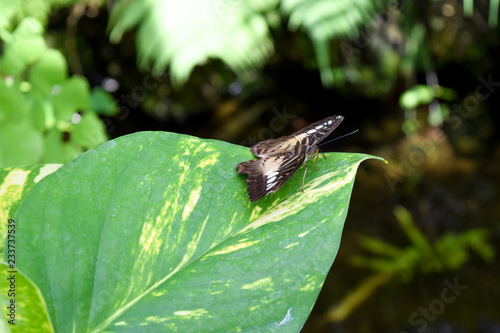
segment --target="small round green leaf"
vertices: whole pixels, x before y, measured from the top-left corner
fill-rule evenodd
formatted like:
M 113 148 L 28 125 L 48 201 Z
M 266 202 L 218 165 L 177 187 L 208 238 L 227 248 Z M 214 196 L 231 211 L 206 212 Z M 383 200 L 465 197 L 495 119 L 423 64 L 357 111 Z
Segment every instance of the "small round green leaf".
M 42 56 L 41 58 L 30 70 L 29 80 L 40 95 L 45 96 L 50 94 L 52 89 L 55 84 L 60 84 L 67 78 L 67 66 L 64 58 L 60 51 L 52 49 L 48 49 Z
M 18 25 L 12 34 L 10 40 L 5 44 L 2 57 L 1 58 L 1 66 L 3 74 L 11 74 L 16 75 L 22 73 L 27 67 L 40 58 L 47 47 L 44 39 L 43 38 L 43 28 L 38 20 L 31 18 L 26 18 Z
M 417 106 L 430 103 L 434 98 L 434 92 L 432 88 L 426 85 L 417 85 L 409 89 L 402 94 L 400 98 L 400 103 L 401 107 L 408 109 L 412 109 L 417 107 Z
M 54 104 L 56 119 L 63 121 L 69 121 L 75 112 L 86 109 L 90 106 L 90 101 L 89 97 L 90 93 L 90 88 L 87 80 L 79 76 L 75 75 L 65 81 L 55 90 L 54 97 Z
M 108 92 L 103 89 L 99 87 L 92 88 L 92 91 L 90 97 L 90 109 L 101 115 L 110 116 L 116 115 L 119 109 L 117 104 L 115 100 Z

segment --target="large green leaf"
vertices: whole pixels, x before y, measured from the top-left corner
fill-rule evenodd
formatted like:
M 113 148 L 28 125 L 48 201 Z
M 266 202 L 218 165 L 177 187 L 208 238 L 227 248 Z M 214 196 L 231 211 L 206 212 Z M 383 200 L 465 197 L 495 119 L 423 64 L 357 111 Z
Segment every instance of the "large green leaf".
M 301 192 L 303 167 L 278 192 L 251 204 L 247 198 L 245 176 L 237 174 L 236 163 L 253 158 L 249 149 L 222 142 L 160 132 L 141 132 L 110 141 L 68 163 L 38 183 L 23 202 L 16 215 L 18 267 L 42 292 L 54 330 L 60 332 L 109 332 L 208 331 L 223 332 L 268 330 L 286 332 L 298 331 L 308 317 L 338 249 L 357 166 L 369 155 L 332 153 L 317 164 L 321 169 L 310 168 L 306 178 L 305 193 Z
M 5 333 L 12 332 L 33 333 L 50 332 L 51 330 L 45 306 L 40 294 L 34 285 L 21 273 L 12 269 L 8 264 L 0 261 L 0 269 L 4 272 L 0 281 L 0 301 L 2 308 L 2 317 L 0 323 L 0 332 Z
M 52 173 L 60 167 L 60 164 L 47 164 L 43 165 L 35 165 L 28 167 L 4 168 L 0 168 L 0 220 L 5 222 L 0 224 L 0 251 L 3 251 L 5 237 L 7 230 L 7 225 L 6 221 L 13 218 L 15 213 L 21 202 L 34 185 L 46 176 Z
M 0 323 L 0 332 L 21 332 L 25 333 L 32 332 L 50 332 L 50 326 L 43 301 L 36 287 L 20 272 L 12 273 L 13 269 L 6 263 L 0 262 L 0 269 L 5 273 L 0 280 L 0 302 L 4 314 Z M 16 242 L 16 228 L 8 228 L 13 217 L 22 200 L 33 187 L 37 183 L 46 176 L 58 169 L 62 165 L 56 164 L 48 164 L 44 165 L 35 165 L 28 167 L 0 168 L 0 221 L 5 222 L 0 224 L 0 248 L 3 253 L 7 231 L 10 230 L 10 248 L 11 252 L 6 253 L 15 255 L 5 260 L 17 259 Z M 16 276 L 14 280 L 8 279 L 12 275 Z M 12 309 L 11 303 L 12 299 L 15 303 Z

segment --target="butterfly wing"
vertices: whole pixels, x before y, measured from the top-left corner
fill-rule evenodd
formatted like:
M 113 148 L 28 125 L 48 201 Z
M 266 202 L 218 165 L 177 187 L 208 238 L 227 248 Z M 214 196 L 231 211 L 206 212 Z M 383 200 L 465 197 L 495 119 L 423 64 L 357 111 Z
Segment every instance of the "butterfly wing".
M 271 139 L 260 142 L 251 147 L 251 151 L 254 156 L 261 157 L 268 157 L 285 153 L 290 152 L 294 150 L 298 143 L 297 139 L 292 135 L 275 139 Z
M 262 158 L 243 162 L 238 164 L 238 174 L 247 173 L 249 176 L 246 180 L 248 184 L 248 190 L 250 201 L 255 201 L 270 193 L 274 193 L 295 173 L 298 168 L 306 159 L 309 153 L 314 153 L 317 149 L 316 145 L 329 135 L 343 120 L 343 116 L 331 116 L 320 121 L 313 123 L 289 136 L 276 139 L 272 139 L 261 142 L 251 147 L 251 150 L 254 155 Z
M 313 147 L 317 145 L 324 139 L 330 135 L 340 124 L 345 117 L 336 115 L 334 116 L 328 117 L 320 121 L 313 123 L 299 131 L 295 132 L 292 136 L 295 136 L 299 141 L 301 146 L 309 147 Z
M 269 157 L 246 161 L 238 164 L 238 173 L 244 173 L 249 175 L 246 181 L 248 184 L 248 192 L 250 201 L 255 201 L 270 193 L 276 192 L 295 172 L 304 161 L 305 159 L 305 155 L 298 155 L 287 153 Z
M 313 123 L 289 136 L 282 137 L 277 139 L 271 139 L 260 142 L 251 147 L 251 152 L 258 157 L 268 157 L 285 153 L 292 152 L 295 154 L 302 154 L 304 149 L 307 151 L 307 147 L 315 146 L 330 134 L 342 121 L 345 117 L 336 115 L 334 116 L 328 117 L 320 121 Z

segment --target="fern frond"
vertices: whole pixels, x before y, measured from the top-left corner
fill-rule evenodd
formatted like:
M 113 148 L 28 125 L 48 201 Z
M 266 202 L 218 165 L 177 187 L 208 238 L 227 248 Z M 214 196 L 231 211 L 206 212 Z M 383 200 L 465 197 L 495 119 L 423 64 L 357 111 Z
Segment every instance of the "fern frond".
M 338 36 L 349 36 L 354 34 L 357 30 L 358 26 L 369 21 L 374 13 L 380 6 L 383 1 L 377 0 L 353 0 L 349 1 L 339 0 L 282 0 L 281 10 L 290 16 L 289 23 L 289 28 L 294 29 L 301 27 L 306 30 L 312 39 L 329 39 Z
M 379 0 L 353 0 L 349 1 L 341 0 L 283 0 L 281 3 L 281 10 L 286 14 L 290 16 L 289 21 L 289 29 L 295 29 L 302 28 L 307 32 L 311 39 L 314 47 L 317 61 L 320 70 L 323 83 L 326 86 L 333 84 L 333 72 L 330 63 L 329 42 L 333 37 L 353 36 L 357 34 L 357 30 L 359 26 L 370 21 L 371 17 L 381 5 L 383 1 Z
M 195 66 L 202 64 L 211 58 L 219 58 L 237 73 L 262 65 L 273 49 L 273 45 L 269 35 L 268 26 L 263 15 L 254 8 L 263 6 L 252 6 L 250 2 L 224 0 L 210 1 L 198 0 L 178 1 L 168 0 L 162 1 L 140 0 L 133 1 L 123 0 L 118 2 L 112 13 L 110 23 L 112 28 L 110 37 L 113 42 L 119 41 L 124 32 L 138 25 L 137 40 L 140 65 L 145 66 L 152 64 L 155 71 L 162 71 L 169 67 L 173 84 L 178 86 L 186 81 Z

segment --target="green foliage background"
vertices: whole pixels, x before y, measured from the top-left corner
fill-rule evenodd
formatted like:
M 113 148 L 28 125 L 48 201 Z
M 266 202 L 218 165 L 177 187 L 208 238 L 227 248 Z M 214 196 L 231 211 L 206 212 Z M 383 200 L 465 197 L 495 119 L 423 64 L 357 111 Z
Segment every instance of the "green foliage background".
M 93 148 L 107 140 L 107 133 L 98 115 L 111 115 L 117 112 L 116 104 L 109 94 L 99 88 L 91 89 L 86 79 L 77 75 L 69 76 L 66 61 L 60 52 L 47 46 L 43 36 L 44 30 L 38 19 L 28 17 L 23 19 L 13 31 L 9 32 L 4 28 L 1 35 L 4 42 L 3 51 L 0 57 L 0 73 L 4 79 L 0 81 L 0 166 L 14 166 L 41 163 L 67 162 L 89 149 Z
M 376 1 L 355 1 L 347 5 L 341 1 L 272 1 L 268 2 L 256 1 L 164 1 L 154 2 L 142 0 L 132 1 L 116 1 L 110 16 L 109 32 L 111 41 L 118 42 L 126 31 L 137 27 L 139 63 L 143 67 L 152 63 L 155 72 L 163 72 L 168 66 L 173 85 L 178 87 L 187 80 L 194 67 L 212 58 L 218 58 L 240 75 L 253 68 L 261 67 L 271 55 L 274 47 L 269 28 L 278 26 L 281 13 L 290 17 L 289 29 L 303 28 L 309 35 L 313 43 L 324 84 L 329 85 L 334 83 L 329 60 L 328 42 L 333 36 L 353 34 L 356 27 L 369 19 L 382 2 Z M 54 10 L 73 5 L 77 8 L 87 5 L 104 5 L 97 1 L 16 1 L 2 2 L 0 18 L 0 36 L 3 42 L 3 50 L 0 60 L 0 73 L 4 79 L 0 84 L 0 166 L 28 165 L 35 163 L 64 163 L 107 140 L 106 131 L 98 115 L 110 116 L 117 113 L 117 104 L 100 88 L 91 89 L 85 78 L 76 75 L 68 77 L 68 68 L 63 54 L 47 46 L 43 36 L 49 17 Z

